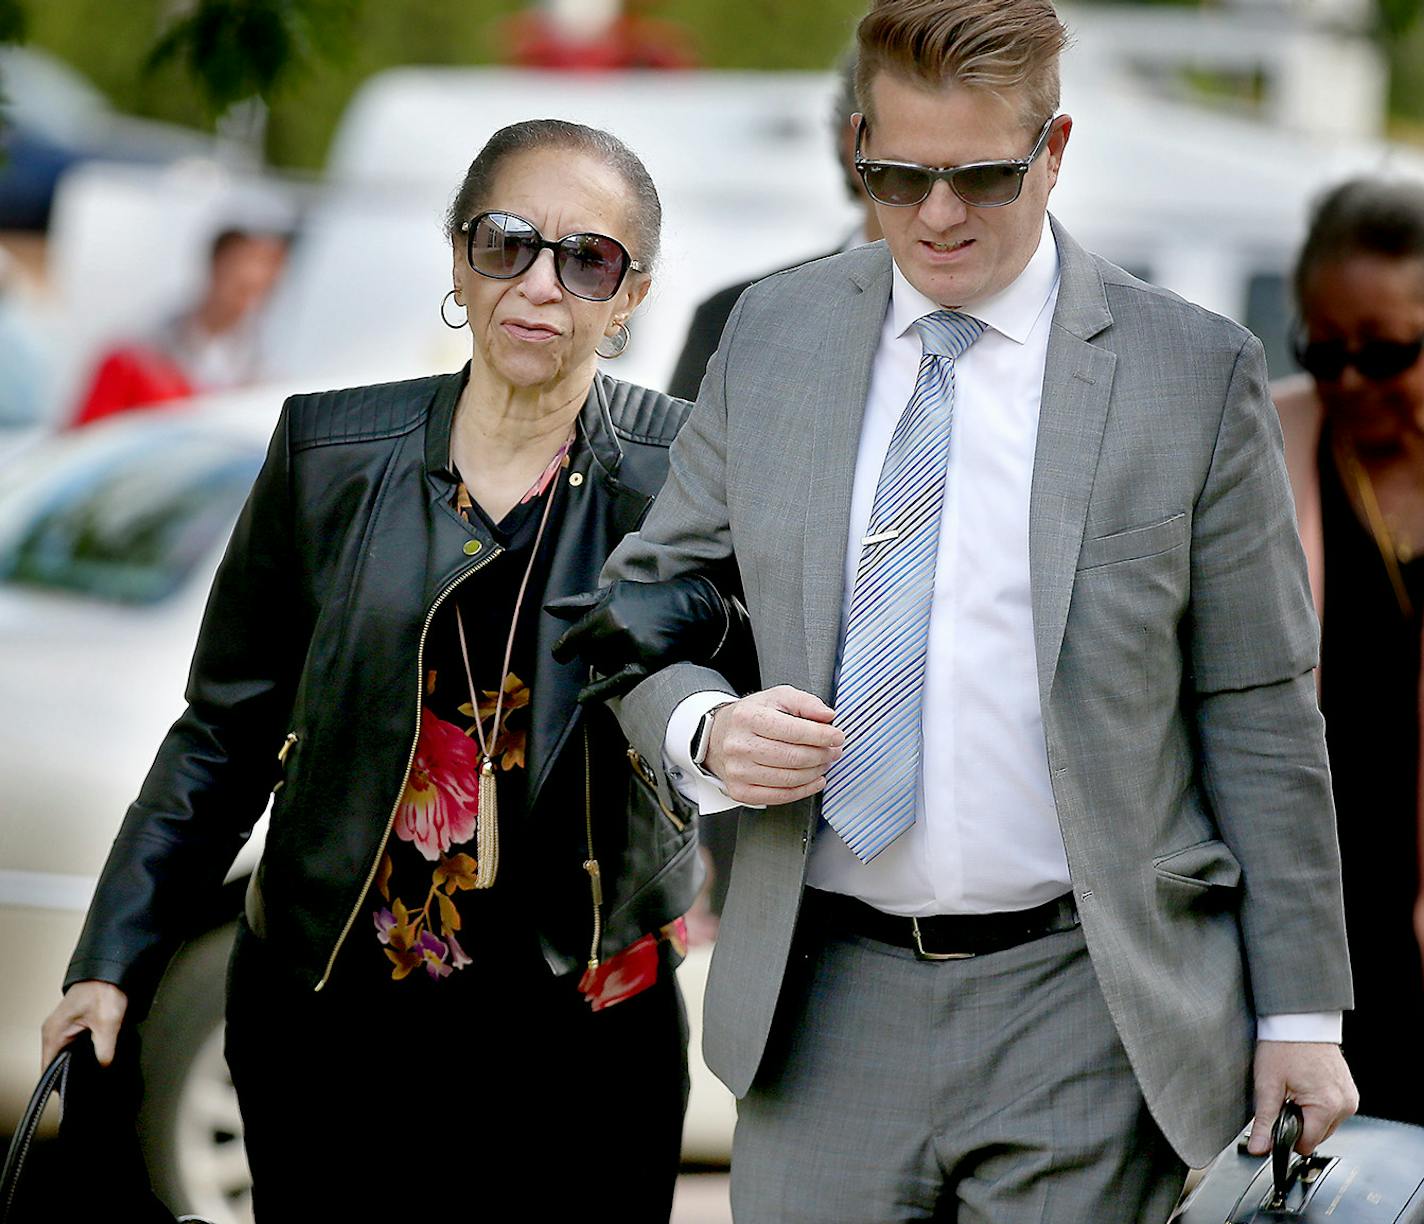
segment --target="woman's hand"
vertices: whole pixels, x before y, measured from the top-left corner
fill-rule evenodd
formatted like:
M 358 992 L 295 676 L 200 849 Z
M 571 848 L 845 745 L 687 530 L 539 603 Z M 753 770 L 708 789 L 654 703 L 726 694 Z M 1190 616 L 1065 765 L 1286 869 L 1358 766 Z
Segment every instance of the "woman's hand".
M 545 610 L 560 619 L 576 621 L 553 646 L 553 656 L 562 663 L 579 656 L 603 678 L 586 686 L 579 695 L 580 702 L 603 700 L 627 692 L 652 673 L 675 662 L 710 663 L 726 645 L 730 630 L 743 628 L 741 621 L 710 579 L 696 574 L 658 582 L 617 581 L 600 590 L 558 599 L 545 605 Z
M 47 1067 L 56 1054 L 84 1030 L 90 1031 L 97 1061 L 107 1067 L 113 1060 L 116 1042 L 127 1007 L 127 997 L 124 991 L 111 983 L 95 980 L 83 980 L 71 986 L 42 1026 L 42 1065 Z

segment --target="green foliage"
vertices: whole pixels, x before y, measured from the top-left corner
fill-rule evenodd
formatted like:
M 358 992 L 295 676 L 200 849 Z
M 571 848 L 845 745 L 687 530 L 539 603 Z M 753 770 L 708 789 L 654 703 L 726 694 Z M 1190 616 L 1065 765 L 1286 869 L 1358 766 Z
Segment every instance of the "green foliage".
M 654 11 L 658 18 L 678 23 L 688 29 L 705 63 L 718 68 L 757 69 L 824 69 L 833 66 L 852 41 L 856 24 L 868 7 L 867 0 L 667 0 L 662 4 L 641 6 Z
M 0 0 L 0 42 L 19 42 L 24 40 L 27 28 L 26 11 L 19 0 Z
M 216 115 L 233 102 L 258 94 L 268 102 L 267 155 L 277 165 L 319 168 L 341 112 L 366 76 L 399 64 L 464 65 L 499 61 L 507 46 L 505 22 L 531 5 L 526 0 L 48 0 L 0 0 L 0 41 L 28 25 L 29 40 L 76 65 L 124 110 L 208 128 Z M 625 0 L 626 9 L 681 26 L 707 66 L 744 69 L 814 69 L 830 67 L 849 44 L 867 0 Z M 1401 114 L 1424 116 L 1424 0 L 1377 0 L 1379 37 L 1392 66 L 1392 103 Z M 1102 2 L 1196 5 L 1202 0 L 1098 0 Z
M 268 97 L 280 81 L 309 67 L 319 37 L 338 26 L 351 7 L 350 0 L 198 0 L 191 11 L 175 20 L 159 39 L 146 61 L 151 70 L 172 61 L 180 62 L 199 85 L 213 115 L 220 114 L 231 105 L 255 95 Z
M 1386 39 L 1399 38 L 1420 24 L 1421 16 L 1424 12 L 1424 0 L 1376 0 L 1379 26 Z
M 1386 41 L 1385 47 L 1390 67 L 1390 84 L 1389 107 L 1392 117 L 1414 127 L 1416 139 L 1420 126 L 1424 121 L 1424 72 L 1420 71 L 1424 63 L 1424 17 L 1416 12 L 1413 22 Z

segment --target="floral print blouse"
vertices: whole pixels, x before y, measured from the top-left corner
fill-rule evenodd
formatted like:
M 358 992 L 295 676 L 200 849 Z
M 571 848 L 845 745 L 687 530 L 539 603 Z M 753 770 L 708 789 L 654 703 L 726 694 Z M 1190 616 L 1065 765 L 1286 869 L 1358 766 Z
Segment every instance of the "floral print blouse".
M 425 690 L 416 749 L 370 900 L 374 934 L 393 980 L 402 981 L 419 971 L 439 982 L 473 963 L 465 946 L 468 920 L 475 911 L 492 917 L 483 901 L 519 870 L 518 816 L 526 807 L 525 751 L 531 693 L 522 676 L 532 674 L 534 632 L 559 508 L 556 500 L 526 592 L 504 689 L 499 737 L 491 743 L 500 672 L 519 586 L 537 534 L 546 490 L 557 500 L 560 486 L 549 487 L 567 460 L 562 451 L 509 514 L 498 525 L 483 521 L 505 552 L 459 585 L 438 611 L 427 632 L 424 663 Z M 503 853 L 494 887 L 477 893 L 478 776 L 483 760 L 477 721 L 495 759 Z M 460 484 L 455 505 L 463 517 L 484 516 Z M 470 669 L 468 677 L 458 637 L 463 622 Z

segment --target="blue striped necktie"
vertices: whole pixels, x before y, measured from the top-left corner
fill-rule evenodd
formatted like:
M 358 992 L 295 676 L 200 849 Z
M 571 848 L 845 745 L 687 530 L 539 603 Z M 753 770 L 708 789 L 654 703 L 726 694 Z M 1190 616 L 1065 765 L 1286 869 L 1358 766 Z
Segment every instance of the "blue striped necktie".
M 836 723 L 846 735 L 843 754 L 828 771 L 821 814 L 860 860 L 869 862 L 914 823 L 921 762 L 923 683 L 954 400 L 955 360 L 984 332 L 983 322 L 958 312 L 941 310 L 915 322 L 924 346 L 914 392 L 896 424 L 878 481 L 870 517 L 861 548 L 837 682 Z

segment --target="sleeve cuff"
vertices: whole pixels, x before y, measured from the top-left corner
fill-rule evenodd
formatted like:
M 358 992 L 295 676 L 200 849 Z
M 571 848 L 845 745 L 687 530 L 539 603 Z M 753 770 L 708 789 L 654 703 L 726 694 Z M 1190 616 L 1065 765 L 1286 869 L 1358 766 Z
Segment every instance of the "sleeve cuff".
M 701 717 L 709 710 L 730 700 L 729 693 L 717 690 L 704 690 L 685 697 L 674 709 L 669 719 L 663 747 L 663 767 L 668 780 L 679 795 L 697 808 L 699 815 L 708 815 L 742 806 L 728 796 L 720 780 L 693 763 L 691 757 L 691 741 Z
M 1257 1023 L 1257 1041 L 1264 1041 L 1340 1043 L 1342 1034 L 1342 1012 L 1321 1012 L 1317 1013 L 1294 1013 L 1259 1016 Z

